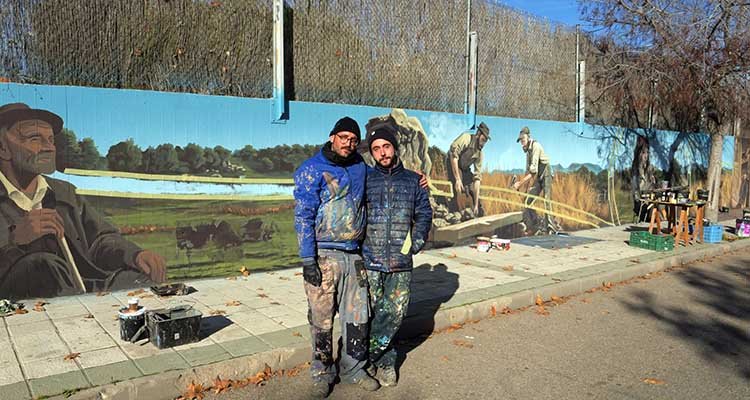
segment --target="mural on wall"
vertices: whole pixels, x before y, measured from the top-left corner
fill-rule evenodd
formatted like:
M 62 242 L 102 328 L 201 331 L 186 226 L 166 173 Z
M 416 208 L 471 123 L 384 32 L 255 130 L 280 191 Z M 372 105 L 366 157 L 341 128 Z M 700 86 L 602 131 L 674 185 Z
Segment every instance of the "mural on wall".
M 302 162 L 319 151 L 335 121 L 346 114 L 354 118 L 368 133 L 381 126 L 396 131 L 405 167 L 430 175 L 435 231 L 486 216 L 515 215 L 527 222 L 525 235 L 603 226 L 614 220 L 609 197 L 616 197 L 621 215 L 632 209 L 630 170 L 637 140 L 625 139 L 617 150 L 597 135 L 597 128 L 572 123 L 479 116 L 477 129 L 470 129 L 465 115 L 424 111 L 298 102 L 290 102 L 290 119 L 282 124 L 272 124 L 268 115 L 270 100 L 126 90 L 6 84 L 0 86 L 0 181 L 0 224 L 0 298 L 42 297 L 144 286 L 163 281 L 239 275 L 240 270 L 268 270 L 299 265 L 297 242 L 293 226 L 293 173 Z M 656 176 L 668 167 L 659 156 L 652 156 Z M 528 164 L 534 164 L 541 179 L 527 179 Z M 693 157 L 684 150 L 681 163 L 688 164 Z M 358 149 L 371 164 L 366 145 Z M 724 160 L 732 160 L 731 146 L 727 146 Z M 649 151 L 659 153 L 658 139 Z M 614 190 L 609 184 L 612 179 L 619 183 Z M 696 165 L 708 161 L 695 158 Z

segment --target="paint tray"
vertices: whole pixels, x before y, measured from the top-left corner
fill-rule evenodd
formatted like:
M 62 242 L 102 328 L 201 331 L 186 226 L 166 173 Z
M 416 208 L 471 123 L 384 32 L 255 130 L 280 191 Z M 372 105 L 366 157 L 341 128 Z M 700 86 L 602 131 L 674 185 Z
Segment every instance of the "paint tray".
M 148 311 L 146 317 L 146 322 L 151 343 L 161 349 L 181 345 L 198 341 L 201 323 L 202 313 L 188 305 L 182 305 L 177 307 Z

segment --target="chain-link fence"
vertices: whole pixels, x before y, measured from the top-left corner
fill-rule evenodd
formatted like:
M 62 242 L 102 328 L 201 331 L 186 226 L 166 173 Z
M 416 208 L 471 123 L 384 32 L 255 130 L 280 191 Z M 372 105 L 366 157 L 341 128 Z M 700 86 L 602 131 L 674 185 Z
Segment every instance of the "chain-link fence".
M 479 44 L 478 75 L 478 113 L 523 118 L 545 119 L 574 122 L 576 114 L 576 33 L 574 28 L 561 26 L 506 7 L 499 7 L 492 1 L 476 1 L 472 10 L 472 30 L 477 31 Z
M 272 0 L 0 0 L 0 76 L 22 82 L 178 91 L 269 98 L 272 91 Z M 287 0 L 285 13 L 286 93 L 290 100 L 328 102 L 462 112 L 466 93 L 467 2 L 450 0 Z M 478 32 L 478 112 L 482 114 L 568 121 L 576 119 L 575 31 L 503 6 L 491 0 L 473 0 L 471 29 Z
M 0 0 L 0 74 L 14 81 L 48 84 L 130 88 L 261 97 L 269 97 L 272 91 L 271 66 L 271 39 L 272 15 L 270 0 L 237 1 L 151 0 Z
M 302 100 L 387 106 L 459 112 L 463 110 L 465 75 L 466 7 L 464 3 L 451 0 L 414 1 L 408 0 L 384 0 L 374 1 L 352 0 L 324 1 L 320 0 L 296 0 L 292 6 L 292 16 L 286 20 L 293 28 L 294 98 Z

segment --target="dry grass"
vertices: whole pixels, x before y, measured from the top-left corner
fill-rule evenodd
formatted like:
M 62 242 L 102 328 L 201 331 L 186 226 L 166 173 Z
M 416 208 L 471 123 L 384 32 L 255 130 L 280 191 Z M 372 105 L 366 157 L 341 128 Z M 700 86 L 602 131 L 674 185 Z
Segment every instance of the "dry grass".
M 720 198 L 720 202 L 719 206 L 723 206 L 730 207 L 733 189 L 732 184 L 732 173 L 724 172 L 721 177 Z M 701 180 L 693 183 L 691 197 L 697 189 L 707 188 L 707 180 Z M 739 188 L 735 189 L 739 191 Z
M 606 220 L 610 220 L 608 204 L 598 202 L 598 196 L 593 183 L 578 174 L 556 173 L 554 179 L 552 194 L 552 200 L 595 215 Z M 499 173 L 484 173 L 482 177 L 482 184 L 485 188 L 490 187 L 509 188 L 513 174 Z M 519 205 L 514 205 L 498 202 L 484 201 L 485 210 L 487 214 L 497 214 L 515 211 L 520 211 L 524 208 Z M 482 196 L 495 197 L 520 203 L 524 201 L 523 193 L 514 194 L 494 191 L 484 190 Z M 569 220 L 558 218 L 564 229 L 571 230 L 591 228 L 590 225 L 582 224 Z M 553 211 L 584 220 L 591 220 L 590 216 L 586 217 L 579 213 L 557 206 L 553 206 Z

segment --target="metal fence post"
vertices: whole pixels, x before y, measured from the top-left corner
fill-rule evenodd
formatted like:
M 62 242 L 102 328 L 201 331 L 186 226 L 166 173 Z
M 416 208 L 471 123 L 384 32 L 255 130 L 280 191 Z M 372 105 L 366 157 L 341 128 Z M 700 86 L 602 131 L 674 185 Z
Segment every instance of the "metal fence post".
M 469 108 L 470 86 L 469 82 L 470 78 L 470 58 L 471 46 L 470 42 L 471 28 L 471 10 L 472 4 L 471 0 L 467 0 L 467 8 L 466 31 L 466 44 L 465 55 L 466 75 L 464 103 L 464 113 L 467 114 L 469 113 Z
M 273 77 L 272 110 L 272 123 L 284 123 L 288 119 L 287 104 L 285 97 L 284 50 L 284 0 L 274 0 L 272 5 L 273 9 L 273 29 L 272 34 L 273 56 Z
M 578 102 L 579 106 L 578 115 L 578 120 L 580 132 L 583 132 L 585 121 L 585 64 L 587 63 L 583 60 L 579 62 L 579 69 L 578 77 L 579 83 L 578 88 Z
M 467 114 L 469 127 L 473 129 L 476 124 L 477 100 L 477 53 L 478 49 L 477 42 L 477 32 L 471 32 L 469 37 L 470 39 L 469 76 L 467 84 L 468 84 L 468 95 L 467 106 L 468 110 Z

